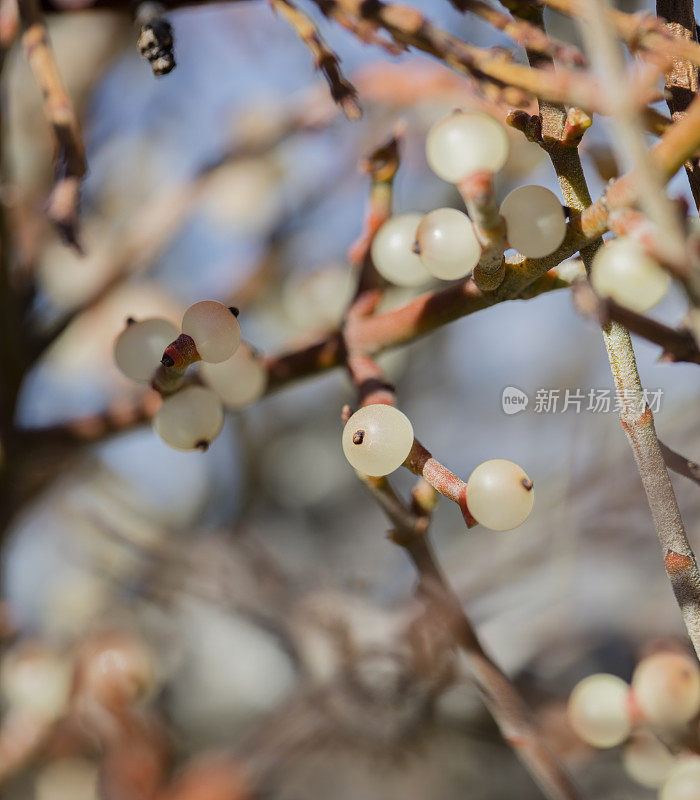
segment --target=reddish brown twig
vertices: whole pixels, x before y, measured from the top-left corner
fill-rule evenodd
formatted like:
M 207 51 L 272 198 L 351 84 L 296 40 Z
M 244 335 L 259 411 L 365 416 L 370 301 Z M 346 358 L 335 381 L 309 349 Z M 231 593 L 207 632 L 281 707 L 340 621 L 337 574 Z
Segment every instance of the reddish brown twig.
M 477 286 L 483 291 L 493 291 L 500 285 L 505 274 L 504 253 L 507 248 L 506 231 L 505 223 L 500 214 L 493 187 L 493 173 L 486 171 L 480 171 L 467 176 L 457 185 L 466 206 L 482 249 L 478 265 L 473 269 L 473 278 Z
M 361 169 L 371 177 L 370 193 L 363 228 L 358 238 L 349 249 L 348 256 L 351 265 L 358 274 L 356 293 L 356 299 L 365 292 L 386 284 L 376 271 L 372 262 L 370 250 L 372 240 L 379 229 L 392 213 L 393 182 L 400 163 L 400 147 L 404 128 L 399 124 L 394 134 L 388 140 L 370 154 L 361 164 Z
M 68 241 L 77 247 L 77 227 L 81 182 L 86 170 L 84 151 L 78 120 L 73 105 L 61 79 L 55 57 L 50 45 L 48 34 L 37 0 L 18 0 L 19 15 L 23 29 L 22 42 L 26 56 L 35 78 L 41 89 L 44 101 L 44 113 L 53 130 L 56 148 L 55 163 L 55 181 L 48 203 L 48 216 Z

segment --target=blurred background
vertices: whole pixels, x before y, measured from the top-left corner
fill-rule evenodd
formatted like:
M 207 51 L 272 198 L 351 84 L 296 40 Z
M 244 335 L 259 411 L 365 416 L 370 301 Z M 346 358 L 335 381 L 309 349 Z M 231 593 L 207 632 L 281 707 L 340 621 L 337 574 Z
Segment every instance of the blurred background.
M 355 398 L 342 370 L 285 389 L 226 419 L 225 429 L 207 454 L 173 452 L 132 412 L 143 390 L 123 378 L 112 362 L 112 344 L 127 317 L 163 316 L 178 324 L 186 306 L 210 298 L 239 306 L 244 338 L 266 353 L 293 348 L 338 325 L 353 289 L 346 252 L 362 228 L 369 181 L 357 164 L 403 120 L 406 128 L 394 199 L 396 212 L 462 205 L 458 194 L 427 169 L 423 144 L 428 127 L 456 106 L 480 107 L 465 80 L 423 55 L 390 56 L 329 24 L 322 31 L 359 91 L 365 117 L 351 124 L 333 106 L 308 54 L 291 29 L 262 2 L 173 11 L 177 69 L 157 80 L 135 49 L 135 27 L 122 15 L 96 10 L 47 17 L 59 65 L 83 122 L 89 168 L 82 208 L 83 256 L 63 244 L 41 217 L 51 178 L 52 146 L 38 90 L 18 47 L 9 52 L 4 68 L 3 153 L 19 263 L 35 280 L 32 322 L 55 337 L 21 385 L 17 420 L 37 453 L 13 480 L 26 481 L 26 502 L 11 515 L 2 546 L 2 578 L 6 634 L 70 660 L 104 634 L 127 638 L 150 663 L 142 711 L 167 755 L 154 759 L 176 773 L 193 758 L 208 758 L 188 798 L 222 773 L 220 798 L 536 798 L 540 794 L 501 738 L 451 649 L 417 671 L 412 637 L 415 573 L 402 551 L 386 540 L 387 522 L 342 455 L 340 409 Z M 524 301 L 512 301 L 468 317 L 380 358 L 419 437 L 440 461 L 464 478 L 485 458 L 509 458 L 522 465 L 537 485 L 535 511 L 515 532 L 467 531 L 455 505 L 441 501 L 432 527 L 437 553 L 489 651 L 523 690 L 553 747 L 564 756 L 589 798 L 646 798 L 654 794 L 629 780 L 615 752 L 595 753 L 576 739 L 565 719 L 566 698 L 577 681 L 591 672 L 610 671 L 626 679 L 651 641 L 685 639 L 631 451 L 614 412 L 536 410 L 536 391 L 612 388 L 600 331 L 575 313 L 567 290 Z M 41 743 L 40 754 L 5 783 L 2 797 L 85 800 L 97 797 L 99 746 L 68 726 Z M 699 376 L 694 365 L 657 363 L 658 348 L 635 342 L 643 384 L 662 393 L 656 424 L 661 440 L 691 458 L 700 458 Z M 557 188 L 551 165 L 539 148 L 512 131 L 512 156 L 497 188 L 499 196 L 526 182 Z M 615 172 L 604 121 L 597 117 L 581 148 L 593 196 Z M 418 5 L 437 23 L 473 43 L 510 45 L 485 25 L 433 0 Z M 81 443 L 55 437 L 63 425 L 107 412 L 124 430 Z M 672 476 L 691 541 L 700 548 L 700 492 L 689 480 Z M 137 777 L 124 798 L 137 796 L 155 767 L 144 757 L 108 768 Z M 517 387 L 531 398 L 526 411 L 506 416 L 500 400 L 505 387 Z M 680 293 L 670 295 L 654 314 L 676 326 L 685 311 Z M 571 22 L 552 16 L 551 32 L 570 41 L 577 35 Z M 233 766 L 240 762 L 264 787 L 252 792 Z M 671 196 L 690 196 L 682 173 L 670 186 Z M 410 289 L 389 291 L 386 307 L 412 297 Z M 412 476 L 398 473 L 397 485 L 408 492 Z

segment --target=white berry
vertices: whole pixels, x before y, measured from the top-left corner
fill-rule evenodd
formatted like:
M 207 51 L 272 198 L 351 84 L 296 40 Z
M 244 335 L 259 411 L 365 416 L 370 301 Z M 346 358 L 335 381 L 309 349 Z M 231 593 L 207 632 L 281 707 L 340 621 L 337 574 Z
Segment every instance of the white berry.
M 666 745 L 650 732 L 641 730 L 635 733 L 628 743 L 626 744 L 622 753 L 622 761 L 623 767 L 628 776 L 637 783 L 648 788 L 658 788 L 664 782 L 673 766 L 675 761 L 673 756 Z
M 631 730 L 631 724 L 629 716 L 629 686 L 620 678 L 611 674 L 599 673 L 585 678 L 577 684 L 570 696 L 568 706 L 568 716 L 573 729 L 581 739 L 590 745 L 599 748 L 610 748 L 618 745 L 627 739 Z
M 140 321 L 130 322 L 115 340 L 114 349 L 114 357 L 118 368 L 127 377 L 135 381 L 149 381 L 159 365 L 165 348 L 177 338 L 179 333 L 176 327 L 168 321 L 160 318 L 151 318 Z
M 476 236 L 471 220 L 461 211 L 451 208 L 441 208 L 430 212 L 423 217 L 417 229 L 416 240 L 420 250 L 420 260 L 429 273 L 438 279 L 447 280 L 459 279 L 467 275 L 478 263 L 481 253 L 481 246 Z
M 491 530 L 502 531 L 513 529 L 523 523 L 531 513 L 534 503 L 534 491 L 532 482 L 522 468 L 513 462 L 505 459 L 491 459 L 477 466 L 471 474 L 467 482 L 467 503 L 469 511 L 478 523 Z
M 433 125 L 427 136 L 426 151 L 428 163 L 433 172 L 448 182 L 457 183 L 468 176 L 482 170 L 497 172 L 504 166 L 509 152 L 509 140 L 504 126 L 493 118 L 483 112 L 466 112 L 457 109 L 447 117 Z
M 647 254 L 639 243 L 631 239 L 622 238 L 610 241 L 599 248 L 593 260 L 591 272 L 591 282 L 596 292 L 603 297 L 609 297 L 620 304 L 640 313 L 648 311 L 660 302 L 667 293 L 670 281 L 668 274 Z
M 679 759 L 670 771 L 659 793 L 659 800 L 698 800 L 700 796 L 700 757 L 691 756 Z
M 71 686 L 72 671 L 69 663 L 62 657 L 54 653 L 39 643 L 26 643 L 8 652 L 3 659 L 0 671 L 0 685 L 5 702 L 10 708 L 30 714 L 41 720 L 54 721 L 64 714 L 67 708 Z
M 423 217 L 418 213 L 407 213 L 392 217 L 383 224 L 374 237 L 371 246 L 371 256 L 377 272 L 389 282 L 399 286 L 410 287 L 421 285 L 430 280 L 430 275 L 423 265 L 420 258 L 413 251 L 418 225 Z
M 566 223 L 564 211 L 557 196 L 547 188 L 535 185 L 529 185 L 514 189 L 506 197 L 500 206 L 500 214 L 505 220 L 508 244 L 528 258 L 540 258 L 551 254 L 561 245 L 566 233 Z
M 225 361 L 215 364 L 203 363 L 200 368 L 203 379 L 213 389 L 225 406 L 232 408 L 240 408 L 254 402 L 263 395 L 267 384 L 267 372 L 263 360 L 248 343 L 243 342 L 234 355 Z
M 192 338 L 203 361 L 213 363 L 223 362 L 232 355 L 241 343 L 241 328 L 235 315 L 227 306 L 215 301 L 201 301 L 189 307 L 183 316 L 182 325 L 182 332 Z
M 700 667 L 695 659 L 683 653 L 661 652 L 644 658 L 637 666 L 633 674 L 632 685 L 635 699 L 646 719 L 654 725 L 671 728 L 683 726 L 700 711 Z
M 165 399 L 153 420 L 153 427 L 164 442 L 176 450 L 189 451 L 197 449 L 206 450 L 222 429 L 224 417 L 221 402 L 213 390 L 200 386 L 189 386 Z
M 356 470 L 367 475 L 377 477 L 387 475 L 394 471 L 404 462 L 412 447 L 414 438 L 411 422 L 400 410 L 385 404 L 373 404 L 361 408 L 351 416 L 344 428 L 342 439 L 343 450 L 347 459 Z

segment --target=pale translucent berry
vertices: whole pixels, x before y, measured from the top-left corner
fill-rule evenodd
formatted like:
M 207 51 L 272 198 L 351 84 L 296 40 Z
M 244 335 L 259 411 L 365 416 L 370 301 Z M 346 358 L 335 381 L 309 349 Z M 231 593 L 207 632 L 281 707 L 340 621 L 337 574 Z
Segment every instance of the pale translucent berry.
M 500 206 L 500 213 L 505 220 L 508 243 L 519 252 L 530 258 L 541 258 L 554 252 L 563 241 L 566 231 L 565 215 L 559 199 L 547 188 L 535 185 L 529 185 L 514 189 L 506 197 Z
M 32 642 L 20 645 L 6 654 L 0 668 L 0 687 L 6 704 L 10 708 L 30 714 L 42 720 L 53 721 L 63 715 L 67 708 L 71 686 L 72 669 L 67 660 L 39 643 Z
M 534 504 L 534 490 L 532 482 L 522 468 L 513 462 L 505 459 L 491 459 L 477 466 L 471 474 L 467 482 L 467 503 L 469 511 L 478 523 L 491 530 L 504 531 L 517 527 L 525 521 L 531 512 Z
M 700 711 L 700 669 L 696 660 L 685 654 L 672 652 L 660 652 L 644 658 L 637 666 L 633 674 L 632 687 L 635 699 L 645 718 L 654 725 L 665 727 L 678 727 L 684 725 Z
M 284 284 L 282 299 L 285 312 L 294 325 L 303 330 L 332 328 L 339 324 L 352 298 L 355 286 L 352 273 L 345 267 L 331 265 L 312 273 L 295 276 Z
M 165 348 L 177 337 L 179 332 L 175 326 L 166 320 L 158 318 L 152 318 L 139 321 L 131 321 L 115 340 L 114 349 L 114 357 L 118 368 L 125 376 L 135 381 L 149 381 L 159 364 Z
M 622 753 L 622 760 L 623 766 L 628 776 L 637 783 L 648 788 L 658 788 L 664 782 L 675 762 L 674 757 L 669 750 L 658 738 L 648 731 L 639 731 L 633 735 L 629 742 L 625 746 Z
M 693 756 L 679 758 L 674 764 L 661 788 L 659 795 L 659 800 L 698 800 L 700 796 L 700 757 Z
M 432 276 L 443 280 L 459 279 L 467 275 L 478 263 L 481 253 L 481 246 L 476 236 L 470 219 L 461 211 L 451 208 L 441 208 L 430 212 L 423 217 L 416 231 L 416 242 L 420 251 L 419 256 L 423 265 Z
M 485 113 L 456 110 L 442 120 L 433 125 L 427 136 L 426 151 L 428 163 L 433 172 L 448 182 L 457 183 L 466 177 L 478 171 L 498 172 L 504 165 L 508 156 L 509 140 L 504 126 L 496 120 Z
M 224 361 L 232 355 L 241 343 L 241 330 L 237 318 L 230 308 L 216 301 L 201 301 L 189 307 L 183 316 L 182 325 L 182 332 L 192 338 L 203 361 L 213 363 Z
M 413 430 L 410 420 L 399 410 L 391 406 L 383 404 L 373 404 L 361 408 L 351 416 L 344 428 L 342 439 L 343 450 L 349 462 L 357 471 L 375 477 L 387 475 L 397 469 L 407 457 L 413 444 Z
M 430 275 L 413 249 L 416 239 L 416 232 L 422 216 L 416 213 L 408 213 L 394 216 L 384 223 L 374 237 L 371 246 L 371 255 L 375 268 L 389 282 L 399 286 L 411 287 L 423 284 L 430 280 Z
M 176 450 L 187 451 L 198 449 L 206 450 L 222 429 L 224 416 L 221 402 L 213 390 L 200 386 L 189 386 L 165 399 L 153 419 L 153 427 L 164 442 Z
M 646 312 L 660 302 L 667 293 L 670 281 L 668 274 L 647 254 L 639 243 L 631 239 L 622 238 L 613 240 L 600 247 L 594 257 L 591 272 L 591 282 L 596 292 L 603 297 L 609 297 L 620 304 L 640 313 Z
M 248 343 L 243 342 L 236 352 L 228 360 L 215 364 L 203 363 L 200 368 L 203 379 L 213 389 L 225 406 L 232 408 L 240 408 L 254 402 L 262 396 L 267 385 L 267 372 L 263 360 Z
M 620 678 L 610 674 L 600 673 L 589 676 L 578 683 L 571 694 L 568 705 L 569 720 L 574 730 L 581 739 L 590 745 L 599 748 L 609 748 L 619 745 L 628 738 L 631 728 L 629 713 L 629 686 Z

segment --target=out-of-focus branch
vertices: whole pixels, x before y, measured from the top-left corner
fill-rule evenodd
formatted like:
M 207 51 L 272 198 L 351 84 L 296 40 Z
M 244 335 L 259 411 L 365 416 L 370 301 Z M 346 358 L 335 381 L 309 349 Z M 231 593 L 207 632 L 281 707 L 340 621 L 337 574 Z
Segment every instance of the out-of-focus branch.
M 372 480 L 368 485 L 393 527 L 389 537 L 406 551 L 419 576 L 419 594 L 451 633 L 464 655 L 466 664 L 483 700 L 493 717 L 504 739 L 512 748 L 549 800 L 576 800 L 581 796 L 554 754 L 548 749 L 534 723 L 530 712 L 512 682 L 485 651 L 471 622 L 438 563 L 427 534 L 429 513 L 418 513 L 422 504 L 416 502 L 416 491 L 413 510 L 406 506 L 395 493 L 387 479 Z
M 348 120 L 358 120 L 362 115 L 362 111 L 357 99 L 357 91 L 341 72 L 337 54 L 330 49 L 322 38 L 316 25 L 310 17 L 296 6 L 291 0 L 269 0 L 274 10 L 281 14 L 293 29 L 312 55 L 315 67 L 322 73 L 328 84 L 332 98 L 339 106 Z
M 86 170 L 84 148 L 76 113 L 60 76 L 56 59 L 50 44 L 47 30 L 37 0 L 18 0 L 19 15 L 23 30 L 22 43 L 29 64 L 43 95 L 45 115 L 53 130 L 56 148 L 55 163 L 55 181 L 48 203 L 48 216 L 70 243 L 77 246 L 77 227 L 81 182 Z
M 698 90 L 698 63 L 694 64 L 682 57 L 677 56 L 673 57 L 673 67 L 666 77 L 665 85 L 668 92 L 667 103 L 674 121 L 681 119 Z M 697 27 L 692 0 L 657 0 L 656 5 L 657 14 L 667 20 L 666 29 L 677 38 L 697 44 Z M 697 208 L 700 208 L 700 158 L 694 157 L 686 163 L 685 168 L 692 194 Z
M 627 45 L 631 52 L 639 52 L 643 54 L 658 55 L 672 59 L 679 58 L 700 66 L 700 45 L 675 35 L 664 27 L 664 21 L 650 15 L 629 14 L 612 8 L 606 11 L 605 18 L 618 35 Z M 542 0 L 545 5 L 569 16 L 580 18 L 586 15 L 586 0 Z M 517 0 L 517 2 L 532 5 L 538 5 L 540 0 Z
M 576 306 L 580 313 L 596 319 L 602 326 L 607 327 L 612 322 L 619 323 L 632 332 L 663 348 L 662 360 L 674 362 L 687 362 L 700 364 L 700 349 L 692 333 L 687 330 L 678 330 L 629 309 L 608 298 L 600 299 L 586 282 L 579 282 L 572 287 Z
M 700 465 L 673 450 L 662 442 L 659 441 L 660 448 L 665 462 L 668 468 L 679 474 L 684 476 L 700 485 Z

